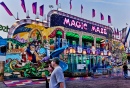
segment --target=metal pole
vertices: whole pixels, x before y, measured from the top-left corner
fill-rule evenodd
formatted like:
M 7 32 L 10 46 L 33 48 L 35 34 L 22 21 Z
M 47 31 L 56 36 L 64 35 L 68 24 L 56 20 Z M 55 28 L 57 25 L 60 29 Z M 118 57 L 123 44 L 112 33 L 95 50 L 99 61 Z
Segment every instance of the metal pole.
M 89 56 L 90 64 L 90 73 L 91 71 L 91 55 Z

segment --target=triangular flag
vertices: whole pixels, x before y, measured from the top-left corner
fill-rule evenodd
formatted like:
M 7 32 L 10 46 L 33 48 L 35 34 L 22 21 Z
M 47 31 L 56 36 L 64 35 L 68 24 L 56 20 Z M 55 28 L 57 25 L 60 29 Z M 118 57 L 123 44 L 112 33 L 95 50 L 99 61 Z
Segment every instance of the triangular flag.
M 0 4 L 3 6 L 7 13 L 11 16 L 13 16 L 12 12 L 11 12 L 5 4 L 6 3 L 2 2 Z
M 34 2 L 32 5 L 33 13 L 36 14 L 37 12 L 37 2 Z

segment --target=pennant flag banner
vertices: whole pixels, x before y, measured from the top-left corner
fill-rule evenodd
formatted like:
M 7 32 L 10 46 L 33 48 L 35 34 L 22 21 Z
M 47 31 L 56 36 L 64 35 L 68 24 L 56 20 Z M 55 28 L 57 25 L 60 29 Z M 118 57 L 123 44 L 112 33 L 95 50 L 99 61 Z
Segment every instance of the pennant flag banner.
M 120 36 L 118 28 L 117 27 L 116 35 L 117 35 L 116 39 L 120 39 Z
M 95 17 L 96 13 L 94 9 L 92 9 L 92 17 Z
M 119 30 L 117 28 L 117 35 L 119 35 Z
M 13 16 L 13 15 L 6 5 L 4 4 L 6 3 L 2 2 L 0 4 L 3 6 L 7 13 L 11 16 Z
M 83 6 L 81 4 L 81 13 L 83 13 Z
M 129 48 L 130 46 L 130 39 L 129 41 Z
M 126 35 L 127 27 L 126 27 L 122 29 L 122 39 L 124 39 Z
M 114 37 L 116 40 L 116 29 L 114 27 Z
M 40 8 L 40 15 L 43 16 L 44 14 L 44 5 L 41 5 Z
M 25 13 L 26 13 L 25 1 L 23 0 L 21 0 L 21 5 Z
M 125 44 L 126 43 L 130 32 L 130 27 L 126 36 L 123 44 Z
M 56 5 L 58 5 L 58 0 L 56 0 Z
M 70 0 L 70 11 L 72 8 L 72 4 L 71 1 L 73 0 Z
M 34 2 L 32 5 L 33 13 L 36 14 L 37 12 L 37 2 Z
M 108 23 L 111 23 L 111 16 L 108 15 Z
M 122 31 L 119 31 L 120 41 L 122 38 Z
M 102 13 L 100 14 L 101 16 L 101 20 L 104 20 L 104 17 Z
M 111 37 L 113 38 L 114 34 L 113 35 L 113 30 L 112 28 L 112 33 Z

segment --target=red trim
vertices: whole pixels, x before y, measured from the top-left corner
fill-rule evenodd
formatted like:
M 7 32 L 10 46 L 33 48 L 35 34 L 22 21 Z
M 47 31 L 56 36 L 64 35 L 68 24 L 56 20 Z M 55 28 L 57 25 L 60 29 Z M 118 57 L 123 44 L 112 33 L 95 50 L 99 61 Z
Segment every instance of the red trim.
M 57 30 L 58 31 L 62 31 L 62 38 L 64 38 L 64 31 L 60 28 L 55 28 L 54 31 L 47 37 L 54 38 L 56 35 Z

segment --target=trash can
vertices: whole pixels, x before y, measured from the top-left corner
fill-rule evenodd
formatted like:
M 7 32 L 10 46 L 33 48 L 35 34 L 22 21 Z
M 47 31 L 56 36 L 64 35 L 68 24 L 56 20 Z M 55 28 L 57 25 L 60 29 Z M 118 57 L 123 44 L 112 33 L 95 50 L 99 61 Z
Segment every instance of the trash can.
M 0 61 L 0 82 L 3 82 L 4 80 L 4 68 L 5 62 L 4 61 Z

